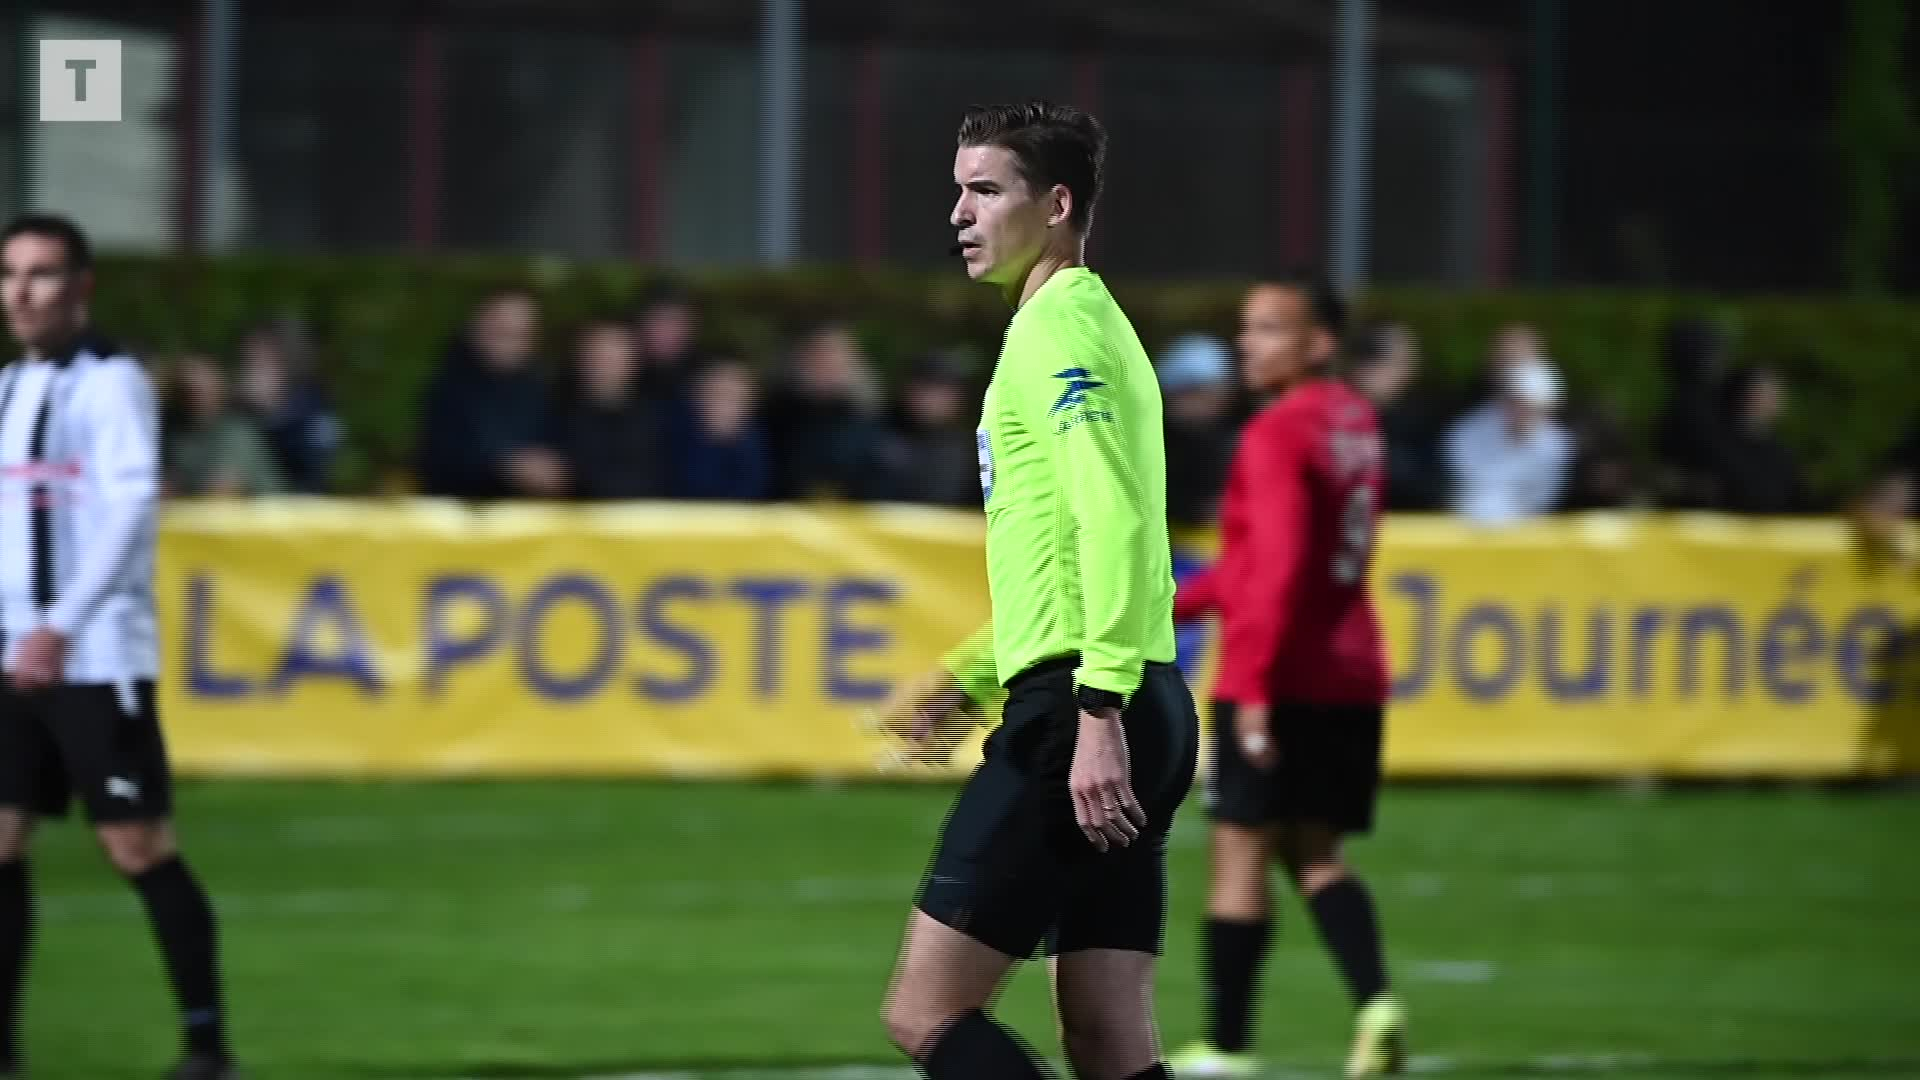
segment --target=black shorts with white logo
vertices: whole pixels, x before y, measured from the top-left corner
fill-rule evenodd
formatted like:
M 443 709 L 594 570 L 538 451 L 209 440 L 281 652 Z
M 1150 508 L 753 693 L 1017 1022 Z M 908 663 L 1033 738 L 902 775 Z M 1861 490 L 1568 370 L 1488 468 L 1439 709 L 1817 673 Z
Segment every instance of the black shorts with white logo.
M 1052 955 L 1102 947 L 1159 954 L 1163 945 L 1167 898 L 1166 839 L 1176 813 L 1191 788 L 1197 770 L 1198 718 L 1193 698 L 1177 666 L 1146 664 L 1142 684 L 1122 714 L 1134 792 L 1150 821 L 1134 842 L 1099 853 L 1078 828 L 1068 784 L 1080 717 L 1072 674 L 1079 661 L 1071 657 L 1042 662 L 1010 682 L 1002 722 L 984 745 L 983 761 L 967 782 L 952 809 L 917 900 L 918 908 L 934 919 L 1014 958 L 1030 958 L 1043 941 Z
M 20 808 L 40 817 L 65 817 L 76 793 L 95 824 L 167 819 L 172 811 L 171 775 L 152 681 L 123 684 L 61 685 L 26 695 L 0 685 L 0 807 Z
M 1330 826 L 1347 833 L 1364 834 L 1372 829 L 1381 777 L 1384 708 L 1377 705 L 1335 705 L 1274 702 L 1270 714 L 1271 735 L 1279 757 L 1275 769 L 1265 773 L 1246 760 L 1235 732 L 1235 704 L 1217 700 L 1212 703 L 1212 760 L 1208 769 L 1204 796 L 1214 820 L 1254 827 L 1280 822 L 1310 822 Z

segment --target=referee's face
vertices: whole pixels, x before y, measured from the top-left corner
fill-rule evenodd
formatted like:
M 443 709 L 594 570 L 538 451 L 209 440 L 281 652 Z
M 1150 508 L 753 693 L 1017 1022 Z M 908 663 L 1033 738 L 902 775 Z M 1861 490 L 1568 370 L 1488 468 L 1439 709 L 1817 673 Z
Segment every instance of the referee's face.
M 12 238 L 0 253 L 0 300 L 3 300 L 10 331 L 19 345 L 31 351 L 53 347 L 74 337 L 81 329 L 89 275 L 72 271 L 64 243 L 57 238 L 27 233 Z
M 956 242 L 971 279 L 1006 286 L 1023 279 L 1040 258 L 1048 238 L 1050 218 L 1057 216 L 1064 222 L 1066 211 L 1060 202 L 1061 187 L 1049 192 L 1033 193 L 1018 171 L 1014 153 L 1000 146 L 960 147 L 956 153 L 954 179 L 961 190 L 949 221 L 957 230 Z

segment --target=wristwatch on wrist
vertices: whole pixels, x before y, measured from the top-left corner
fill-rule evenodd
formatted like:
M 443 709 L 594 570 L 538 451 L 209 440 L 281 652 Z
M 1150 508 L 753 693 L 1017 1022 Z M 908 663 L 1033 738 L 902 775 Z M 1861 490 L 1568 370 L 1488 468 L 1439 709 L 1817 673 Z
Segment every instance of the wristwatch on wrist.
M 1118 693 L 1108 690 L 1082 685 L 1077 689 L 1077 700 L 1079 709 L 1084 712 L 1094 712 L 1104 709 L 1123 710 L 1125 703 L 1124 698 Z

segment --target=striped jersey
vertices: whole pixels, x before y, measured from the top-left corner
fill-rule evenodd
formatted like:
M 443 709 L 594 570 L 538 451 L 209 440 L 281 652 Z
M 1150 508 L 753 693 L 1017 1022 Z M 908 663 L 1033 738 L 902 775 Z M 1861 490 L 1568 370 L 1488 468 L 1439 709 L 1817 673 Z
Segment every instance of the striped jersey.
M 6 667 L 13 667 L 20 643 L 35 629 L 49 625 L 68 638 L 63 680 L 70 684 L 119 684 L 158 678 L 159 653 L 153 582 L 160 475 L 158 412 L 151 383 L 140 363 L 98 338 L 85 337 L 61 355 L 17 359 L 0 369 L 0 623 Z

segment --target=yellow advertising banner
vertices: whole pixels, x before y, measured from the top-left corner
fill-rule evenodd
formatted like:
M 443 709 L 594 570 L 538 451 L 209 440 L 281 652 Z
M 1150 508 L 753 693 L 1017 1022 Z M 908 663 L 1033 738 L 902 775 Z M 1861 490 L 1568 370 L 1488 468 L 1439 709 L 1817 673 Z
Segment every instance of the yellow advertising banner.
M 987 616 L 978 516 L 902 508 L 847 510 L 639 505 L 584 509 L 290 501 L 242 505 L 174 505 L 163 524 L 159 586 L 166 651 L 163 708 L 177 765 L 188 775 L 460 776 L 494 775 L 867 776 L 883 774 L 887 743 L 863 729 L 862 717 Z M 1394 775 L 1849 775 L 1920 771 L 1920 683 L 1905 660 L 1920 604 L 1913 578 L 1863 566 L 1842 523 L 1591 517 L 1491 532 L 1426 517 L 1392 520 L 1384 531 L 1377 585 L 1396 675 L 1387 759 Z M 1184 629 L 1181 656 L 1203 698 L 1211 667 L 1209 627 Z M 1180 546 L 1183 569 L 1207 558 L 1204 536 Z M 971 743 L 947 774 L 971 767 Z

